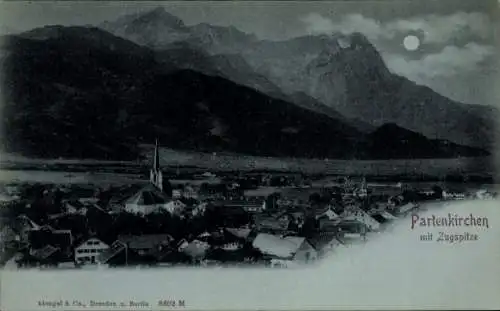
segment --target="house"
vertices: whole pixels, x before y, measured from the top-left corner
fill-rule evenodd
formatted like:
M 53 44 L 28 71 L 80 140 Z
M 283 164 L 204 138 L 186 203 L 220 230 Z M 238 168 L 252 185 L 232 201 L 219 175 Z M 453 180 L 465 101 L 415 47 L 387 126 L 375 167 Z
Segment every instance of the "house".
M 15 184 L 7 184 L 4 186 L 4 190 L 8 196 L 21 196 L 22 193 L 21 188 L 19 185 Z
M 211 237 L 211 234 L 206 231 L 202 233 L 197 236 L 199 238 L 206 238 Z
M 442 194 L 443 199 L 464 200 L 466 198 L 465 194 L 461 192 L 448 190 L 444 190 L 443 189 Z
M 34 249 L 30 250 L 29 254 L 26 254 L 22 261 L 28 262 L 29 265 L 44 266 L 49 266 L 56 267 L 61 258 L 60 249 L 51 245 L 47 245 L 43 247 L 38 249 Z
M 242 246 L 235 244 L 234 247 L 226 247 L 212 248 L 208 250 L 205 256 L 205 259 L 214 262 L 225 264 L 234 264 L 239 265 L 251 263 L 255 264 L 257 262 L 262 258 L 262 254 L 258 250 L 254 249 L 251 245 L 246 245 Z
M 97 263 L 100 255 L 102 253 L 109 249 L 109 245 L 105 243 L 97 238 L 90 238 L 79 245 L 79 246 L 75 247 L 74 254 L 74 258 L 76 263 L 80 264 L 84 264 L 88 263 L 92 264 Z
M 389 197 L 387 203 L 388 208 L 392 208 L 393 209 L 402 204 L 404 200 L 404 197 L 401 195 L 395 195 Z
M 403 205 L 396 208 L 396 213 L 400 215 L 403 214 L 405 214 L 414 210 L 418 208 L 419 206 L 419 205 L 415 203 L 410 202 L 408 203 Z
M 185 239 L 181 239 L 177 244 L 176 248 L 178 252 L 182 252 L 184 248 L 188 246 L 189 244 L 189 242 Z
M 435 195 L 435 191 L 433 190 L 422 190 L 418 192 L 418 193 L 423 195 L 427 197 L 430 197 Z
M 489 191 L 485 189 L 479 189 L 475 194 L 475 198 L 482 200 L 485 200 L 494 198 L 494 194 Z
M 347 220 L 343 219 L 338 222 L 336 226 L 338 235 L 337 236 L 339 240 L 345 244 L 352 243 L 350 242 L 364 241 L 367 233 L 369 230 L 367 227 L 367 225 L 357 220 Z
M 100 200 L 96 197 L 88 197 L 84 198 L 78 198 L 78 201 L 83 204 L 86 205 L 90 205 L 97 204 L 99 201 Z
M 23 242 L 27 242 L 29 239 L 29 233 L 33 230 L 38 230 L 41 226 L 33 221 L 28 217 L 24 215 L 21 215 L 17 217 L 17 218 L 13 229 L 17 232 L 18 232 L 20 239 Z
M 338 219 L 333 219 L 331 220 L 327 217 L 322 217 L 318 219 L 317 218 L 318 229 L 323 232 L 337 232 L 338 230 L 338 223 L 342 220 Z
M 218 176 L 212 173 L 207 171 L 201 174 L 196 174 L 192 177 L 197 180 L 202 180 L 213 179 L 217 177 Z
M 110 247 L 99 254 L 98 255 L 96 260 L 98 264 L 111 265 L 118 263 L 125 263 L 125 250 L 127 246 L 126 244 L 117 240 L 113 243 Z M 119 260 L 117 263 L 116 259 L 118 259 Z M 121 257 L 118 255 L 122 255 Z
M 300 221 L 306 218 L 307 209 L 300 207 L 292 207 L 294 208 L 289 208 L 286 210 L 282 212 L 277 214 L 278 215 L 288 215 L 289 218 L 293 221 Z M 276 218 L 278 219 L 279 217 L 277 216 Z
M 5 243 L 15 241 L 19 241 L 20 237 L 19 236 L 11 227 L 7 225 L 3 225 L 1 229 L 0 230 L 0 243 Z
M 256 213 L 260 212 L 265 209 L 265 202 L 262 200 L 224 200 L 220 201 L 217 201 L 213 202 L 213 205 L 225 208 L 239 208 L 245 211 L 246 212 L 252 213 Z
M 18 196 L 14 196 L 1 193 L 0 194 L 0 206 L 6 206 L 10 204 L 11 203 L 18 201 L 21 198 Z
M 134 185 L 127 186 L 121 187 L 115 191 L 109 200 L 106 209 L 115 214 L 119 214 L 125 210 L 125 205 L 127 200 L 139 191 L 141 187 Z
M 187 205 L 181 201 L 177 199 L 170 201 L 164 205 L 158 208 L 168 211 L 171 214 L 181 214 L 185 209 Z
M 314 247 L 318 254 L 318 257 L 322 257 L 331 253 L 339 248 L 345 248 L 344 244 L 340 241 L 338 237 L 338 233 L 325 232 L 321 232 L 316 235 L 308 239 L 308 242 Z
M 354 197 L 365 198 L 368 196 L 368 192 L 366 180 L 364 177 L 359 187 L 350 185 L 352 186 L 349 188 L 352 192 L 352 196 Z
M 110 247 L 99 254 L 96 260 L 97 263 L 100 264 L 111 266 L 119 264 L 126 264 L 127 260 L 125 252 L 126 248 L 126 244 L 122 242 L 117 240 Z
M 206 211 L 208 205 L 206 202 L 202 202 L 194 206 L 194 207 L 191 212 L 193 216 L 204 215 Z
M 231 242 L 222 245 L 217 248 L 219 248 L 226 251 L 235 251 L 241 249 L 243 246 L 243 244 L 239 242 Z
M 257 231 L 273 233 L 276 232 L 283 232 L 287 231 L 291 221 L 289 215 L 283 215 L 278 218 L 272 215 L 255 215 L 254 220 L 255 228 Z
M 137 253 L 139 255 L 144 255 L 156 249 L 160 248 L 169 247 L 173 240 L 173 237 L 167 234 L 150 234 L 146 235 L 142 235 L 138 236 L 126 235 L 119 236 L 117 240 L 121 242 L 126 246 L 127 250 Z
M 259 200 L 264 201 L 271 195 L 278 193 L 278 188 L 274 187 L 260 187 L 256 189 L 250 189 L 244 190 L 243 196 L 248 199 L 255 200 Z
M 187 264 L 191 262 L 191 258 L 187 255 L 184 253 L 174 249 L 167 249 L 163 250 L 159 250 L 156 252 L 152 254 L 156 260 L 156 264 L 160 266 L 164 266 L 167 265 L 167 266 Z
M 206 236 L 207 233 L 198 236 L 197 239 L 201 241 L 209 243 L 213 248 L 222 248 L 226 250 L 235 250 L 240 248 L 247 243 L 251 230 L 247 228 L 232 228 L 228 229 L 220 229 L 209 234 L 209 236 Z
M 253 200 L 248 200 L 243 203 L 243 208 L 246 212 L 251 213 L 258 213 L 262 212 L 266 208 L 264 200 L 255 199 Z
M 9 226 L 5 225 L 1 227 L 0 234 L 0 254 L 5 254 L 9 248 L 15 247 L 20 240 L 20 236 Z
M 189 199 L 193 199 L 197 200 L 199 196 L 198 197 L 198 193 L 194 187 L 190 185 L 186 185 L 183 190 L 182 193 L 182 197 Z
M 158 211 L 158 209 L 175 210 L 176 204 L 164 193 L 158 188 L 155 185 L 149 184 L 142 188 L 134 195 L 125 201 L 125 211 L 129 212 L 129 213 L 145 215 Z
M 347 209 L 342 213 L 342 217 L 344 220 L 348 220 L 357 221 L 366 225 L 367 229 L 371 231 L 376 231 L 380 229 L 380 223 L 377 221 L 366 212 L 359 208 L 360 207 L 351 206 L 351 207 Z
M 339 216 L 336 212 L 335 214 L 333 206 L 330 205 L 325 208 L 321 209 L 315 211 L 315 218 L 318 219 L 324 217 L 328 218 L 329 220 L 333 220 L 339 218 Z
M 64 202 L 64 206 L 67 214 L 79 214 L 85 216 L 87 212 L 87 205 L 78 200 L 69 200 Z
M 317 252 L 311 244 L 304 237 L 292 236 L 279 236 L 265 233 L 261 233 L 257 235 L 252 244 L 253 248 L 259 251 L 267 258 L 271 260 L 280 260 L 286 263 L 306 263 L 317 259 Z
M 296 203 L 298 204 L 299 202 L 294 202 L 296 201 L 289 198 L 280 198 L 276 200 L 276 204 L 278 207 L 279 208 L 284 208 L 293 206 Z
M 73 244 L 73 236 L 71 230 L 57 230 L 48 225 L 44 225 L 36 229 L 30 230 L 29 235 L 29 241 L 31 249 L 40 249 L 48 245 L 51 245 L 59 249 L 60 253 L 66 257 L 70 257 L 72 253 L 71 251 L 71 247 Z
M 178 199 L 182 198 L 183 194 L 182 196 L 182 190 L 180 189 L 173 189 L 172 192 L 172 198 L 174 199 Z
M 139 236 L 127 235 L 119 236 L 117 240 L 106 250 L 101 253 L 96 260 L 100 265 L 115 266 L 141 264 L 156 264 L 158 257 L 171 249 L 171 243 L 173 239 L 169 234 L 157 234 L 155 235 L 143 235 Z
M 374 211 L 369 215 L 373 218 L 378 222 L 381 224 L 384 224 L 397 219 L 399 218 L 387 211 Z
M 248 240 L 251 234 L 252 230 L 253 229 L 247 228 L 225 228 L 225 229 L 228 233 L 232 235 L 238 239 L 242 241 L 244 241 Z

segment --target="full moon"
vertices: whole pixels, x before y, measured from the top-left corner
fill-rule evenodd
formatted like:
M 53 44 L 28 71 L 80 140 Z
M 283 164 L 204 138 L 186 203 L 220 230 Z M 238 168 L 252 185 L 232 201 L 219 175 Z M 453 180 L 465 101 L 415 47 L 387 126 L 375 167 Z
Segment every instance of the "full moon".
M 410 36 L 406 36 L 403 41 L 403 44 L 406 50 L 410 51 L 414 51 L 417 50 L 420 44 L 420 42 L 419 38 L 413 35 L 408 35 Z

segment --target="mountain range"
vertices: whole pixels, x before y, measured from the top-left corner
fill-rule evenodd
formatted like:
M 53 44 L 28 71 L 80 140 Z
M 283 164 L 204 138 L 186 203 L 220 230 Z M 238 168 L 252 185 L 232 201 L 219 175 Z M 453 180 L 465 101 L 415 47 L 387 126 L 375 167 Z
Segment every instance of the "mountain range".
M 375 48 L 360 33 L 349 36 L 309 36 L 281 42 L 261 41 L 232 27 L 213 26 L 206 24 L 187 26 L 179 19 L 160 8 L 145 13 L 123 17 L 96 27 L 48 26 L 15 35 L 5 36 L 1 42 L 4 99 L 4 150 L 40 157 L 63 157 L 117 159 L 136 158 L 140 152 L 138 145 L 159 138 L 162 144 L 172 148 L 205 151 L 228 151 L 254 155 L 355 159 L 434 158 L 487 155 L 492 134 L 490 121 L 494 118 L 479 108 L 454 102 L 430 90 L 389 72 Z M 435 120 L 441 113 L 428 110 L 433 104 L 434 110 L 443 109 L 451 114 L 441 121 L 438 128 L 425 118 L 429 112 Z M 392 105 L 396 111 L 385 116 L 381 111 Z M 400 119 L 408 118 L 413 110 L 415 121 L 406 123 Z M 373 118 L 375 106 L 384 117 Z M 332 44 L 337 44 L 337 50 L 332 51 Z
M 259 74 L 287 95 L 300 92 L 312 98 L 316 101 L 338 112 L 361 129 L 371 129 L 386 123 L 393 123 L 431 138 L 449 140 L 456 143 L 491 149 L 494 142 L 497 121 L 499 116 L 498 110 L 490 106 L 459 103 L 437 93 L 428 87 L 419 85 L 405 78 L 392 73 L 388 69 L 379 53 L 364 35 L 357 33 L 346 35 L 335 33 L 328 35 L 310 35 L 282 41 L 259 40 L 253 35 L 247 34 L 232 27 L 225 27 L 203 24 L 188 26 L 160 7 L 139 15 L 127 15 L 115 21 L 103 23 L 100 27 L 116 35 L 156 50 L 166 49 L 172 43 L 183 42 L 212 55 L 236 54 L 245 60 L 252 70 L 239 70 L 237 78 L 227 71 L 227 77 L 247 86 L 255 88 L 275 96 L 275 90 L 262 85 L 256 85 L 255 80 L 245 76 Z M 288 100 L 298 104 L 293 98 Z M 316 109 L 317 105 L 308 108 Z

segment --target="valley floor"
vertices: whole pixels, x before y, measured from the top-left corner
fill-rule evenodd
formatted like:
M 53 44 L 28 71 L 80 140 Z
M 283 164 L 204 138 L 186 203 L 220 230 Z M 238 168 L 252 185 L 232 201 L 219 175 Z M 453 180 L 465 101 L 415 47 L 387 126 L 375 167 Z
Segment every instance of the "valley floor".
M 494 176 L 494 170 L 491 158 L 423 159 L 395 160 L 350 160 L 316 159 L 278 158 L 249 156 L 244 155 L 189 152 L 177 151 L 161 147 L 160 151 L 161 165 L 172 170 L 188 171 L 197 170 L 208 170 L 220 172 L 229 171 L 268 171 L 313 174 L 336 175 L 360 175 L 382 177 L 409 177 L 420 180 L 431 179 L 443 179 L 447 176 L 472 176 L 483 180 L 490 179 Z M 145 153 L 145 159 L 136 161 L 109 161 L 86 159 L 36 159 L 7 154 L 0 154 L 0 167 L 3 171 L 10 170 L 33 170 L 91 172 L 135 173 L 140 172 L 151 163 L 150 152 Z

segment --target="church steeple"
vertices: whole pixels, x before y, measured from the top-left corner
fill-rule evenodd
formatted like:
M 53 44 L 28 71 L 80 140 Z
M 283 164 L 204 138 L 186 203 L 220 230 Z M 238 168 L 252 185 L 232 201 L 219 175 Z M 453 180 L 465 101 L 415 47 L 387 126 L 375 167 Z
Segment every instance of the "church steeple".
M 155 145 L 154 155 L 153 164 L 153 170 L 158 171 L 160 170 L 159 159 L 159 154 L 158 141 L 156 138 Z
M 153 166 L 150 171 L 150 182 L 158 188 L 163 191 L 163 181 L 162 174 L 159 161 L 160 161 L 159 152 L 158 140 L 156 140 L 153 161 Z

